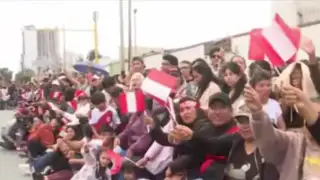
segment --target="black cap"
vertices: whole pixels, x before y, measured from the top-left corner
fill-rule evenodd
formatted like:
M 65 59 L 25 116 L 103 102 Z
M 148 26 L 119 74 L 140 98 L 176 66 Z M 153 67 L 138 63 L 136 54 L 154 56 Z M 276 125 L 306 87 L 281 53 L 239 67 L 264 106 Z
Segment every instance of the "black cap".
M 217 101 L 222 102 L 226 105 L 230 106 L 230 108 L 232 104 L 230 99 L 228 95 L 229 94 L 227 94 L 223 92 L 219 92 L 217 93 L 216 93 L 210 96 L 209 101 L 208 107 L 209 106 L 210 106 L 215 102 Z

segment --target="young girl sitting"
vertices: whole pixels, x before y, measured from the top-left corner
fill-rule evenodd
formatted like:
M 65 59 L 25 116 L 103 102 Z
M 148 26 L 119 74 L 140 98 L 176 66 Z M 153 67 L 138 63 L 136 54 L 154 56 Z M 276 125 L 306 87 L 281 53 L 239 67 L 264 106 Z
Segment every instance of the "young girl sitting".
M 90 150 L 90 146 L 87 142 L 83 147 L 82 152 L 85 162 L 85 164 L 78 173 L 73 176 L 71 180 L 111 180 L 111 176 L 109 167 L 113 164 L 112 163 L 109 158 L 106 150 L 98 150 L 98 151 L 97 155 L 93 155 L 95 154 Z

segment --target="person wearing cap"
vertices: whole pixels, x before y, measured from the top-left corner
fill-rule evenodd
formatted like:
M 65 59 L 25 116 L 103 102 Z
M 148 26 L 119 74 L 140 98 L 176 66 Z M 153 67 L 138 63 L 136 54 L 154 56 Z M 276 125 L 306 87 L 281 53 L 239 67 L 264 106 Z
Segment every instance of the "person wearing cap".
M 200 167 L 205 155 L 205 149 L 201 148 L 202 144 L 194 144 L 190 142 L 172 141 L 171 136 L 175 134 L 167 133 L 163 132 L 161 128 L 160 122 L 158 122 L 156 117 L 152 118 L 150 117 L 145 120 L 145 123 L 149 124 L 150 131 L 149 133 L 154 141 L 158 143 L 163 146 L 170 146 L 174 147 L 174 151 L 173 155 L 174 159 L 171 165 L 177 167 L 186 167 L 189 169 L 186 169 L 188 176 L 192 179 L 199 178 L 199 167 Z M 177 119 L 176 123 L 183 125 L 193 130 L 198 133 L 202 136 L 209 136 L 211 128 L 208 132 L 206 127 L 210 125 L 206 118 L 204 110 L 200 108 L 200 104 L 196 99 L 189 97 L 184 97 L 179 100 L 178 105 L 179 112 L 177 115 Z
M 188 140 L 192 142 L 200 142 L 206 145 L 207 152 L 216 157 L 225 157 L 223 162 L 221 158 L 219 162 L 225 165 L 222 167 L 225 169 L 222 174 L 227 179 L 254 180 L 261 179 L 261 180 L 268 179 L 278 180 L 279 176 L 278 172 L 274 166 L 270 164 L 265 162 L 256 145 L 255 141 L 250 124 L 251 115 L 249 109 L 244 105 L 238 108 L 234 114 L 234 119 L 237 125 L 238 131 L 228 134 L 221 136 L 210 136 L 208 137 L 200 136 L 192 131 L 192 130 L 180 125 L 176 127 L 175 131 L 177 134 L 177 141 Z M 202 178 L 206 179 L 208 178 L 213 179 L 213 172 L 212 172 L 206 176 L 203 175 Z M 223 101 L 224 97 L 218 100 Z

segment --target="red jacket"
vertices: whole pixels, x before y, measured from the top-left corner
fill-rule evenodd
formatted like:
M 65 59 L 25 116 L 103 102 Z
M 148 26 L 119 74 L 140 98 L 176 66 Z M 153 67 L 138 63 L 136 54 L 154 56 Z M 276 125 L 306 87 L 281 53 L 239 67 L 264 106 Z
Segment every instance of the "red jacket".
M 50 125 L 46 124 L 42 124 L 40 125 L 32 130 L 31 130 L 30 134 L 28 138 L 28 140 L 38 140 L 44 145 L 47 147 L 48 147 L 54 144 L 55 140 L 52 127 Z

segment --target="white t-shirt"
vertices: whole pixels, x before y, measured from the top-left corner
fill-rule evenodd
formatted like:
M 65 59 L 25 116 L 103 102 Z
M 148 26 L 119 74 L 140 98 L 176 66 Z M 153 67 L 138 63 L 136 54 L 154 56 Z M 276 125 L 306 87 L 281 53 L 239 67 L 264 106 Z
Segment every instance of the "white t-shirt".
M 272 123 L 277 124 L 278 117 L 279 118 L 282 114 L 282 110 L 279 103 L 276 100 L 269 98 L 266 104 L 263 105 L 263 109 L 264 111 L 269 117 L 272 122 Z

